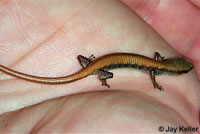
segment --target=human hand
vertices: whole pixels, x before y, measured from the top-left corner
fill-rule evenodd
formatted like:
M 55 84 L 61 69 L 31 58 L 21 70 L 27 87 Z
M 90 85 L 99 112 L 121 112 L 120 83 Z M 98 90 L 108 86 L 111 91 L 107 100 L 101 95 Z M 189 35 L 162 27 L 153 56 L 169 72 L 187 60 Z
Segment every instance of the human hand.
M 173 77 L 171 76 L 158 76 L 157 80 L 165 89 L 164 93 L 154 89 L 148 74 L 126 69 L 113 71 L 115 77 L 107 82 L 111 85 L 111 89 L 103 88 L 95 75 L 73 83 L 61 85 L 46 85 L 28 82 L 2 74 L 0 85 L 1 105 L 0 109 L 2 114 L 0 118 L 2 132 L 28 132 L 30 133 L 55 132 L 158 132 L 158 126 L 174 126 L 185 125 L 196 126 L 198 123 L 198 114 L 199 82 L 195 76 L 193 71 L 182 76 Z M 159 36 L 135 14 L 135 13 L 118 1 L 96 1 L 88 2 L 83 0 L 76 2 L 70 2 L 68 1 L 60 3 L 58 1 L 44 2 L 6 2 L 2 4 L 1 24 L 0 63 L 13 69 L 25 73 L 40 76 L 51 77 L 61 76 L 71 74 L 80 69 L 76 56 L 80 54 L 87 56 L 93 54 L 97 57 L 108 53 L 117 52 L 129 52 L 136 53 L 152 57 L 155 51 L 159 51 L 164 57 L 176 57 L 177 55 L 160 36 Z M 192 55 L 197 55 L 196 48 L 190 46 L 194 40 L 198 42 L 198 38 L 189 38 L 190 41 L 185 42 L 184 40 L 188 32 L 181 32 L 181 40 L 179 34 L 170 34 L 175 32 L 170 29 L 159 26 L 163 20 L 159 23 L 155 23 L 155 19 L 150 17 L 150 24 L 160 32 L 171 45 L 181 54 L 194 61 L 195 68 L 199 62 Z M 195 28 L 195 36 L 197 36 L 199 29 Z M 200 24 L 198 19 L 191 24 Z M 195 9 L 195 15 L 200 13 Z M 169 8 L 170 4 L 163 7 Z M 143 7 L 143 11 L 149 8 Z M 164 13 L 163 10 L 156 13 Z M 183 45 L 181 50 L 179 44 Z

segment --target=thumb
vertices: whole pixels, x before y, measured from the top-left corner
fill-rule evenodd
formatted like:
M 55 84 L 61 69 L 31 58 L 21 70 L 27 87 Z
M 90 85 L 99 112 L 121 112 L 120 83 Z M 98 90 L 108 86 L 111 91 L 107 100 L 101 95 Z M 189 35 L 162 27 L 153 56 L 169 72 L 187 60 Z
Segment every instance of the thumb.
M 200 8 L 200 0 L 190 0 L 191 3 L 197 7 Z

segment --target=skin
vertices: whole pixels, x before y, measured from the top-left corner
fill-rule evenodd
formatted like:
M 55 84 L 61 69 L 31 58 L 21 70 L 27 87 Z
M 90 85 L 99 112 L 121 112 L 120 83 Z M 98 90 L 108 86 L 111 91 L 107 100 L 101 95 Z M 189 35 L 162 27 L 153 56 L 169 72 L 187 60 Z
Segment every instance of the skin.
M 166 91 L 160 92 L 153 88 L 149 76 L 145 73 L 138 72 L 133 70 L 117 70 L 113 71 L 115 77 L 108 81 L 112 88 L 105 92 L 106 87 L 101 87 L 97 78 L 93 76 L 71 84 L 53 86 L 33 83 L 17 79 L 4 74 L 0 75 L 0 130 L 3 132 L 37 133 L 48 132 L 158 132 L 157 130 L 160 125 L 173 127 L 181 125 L 190 126 L 197 126 L 198 124 L 200 86 L 198 78 L 200 78 L 198 70 L 200 65 L 198 52 L 199 46 L 200 10 L 194 4 L 183 0 L 182 4 L 177 0 L 172 3 L 167 1 L 158 5 L 150 1 L 143 4 L 123 0 L 124 4 L 117 1 L 108 0 L 103 1 L 89 2 L 83 0 L 80 2 L 53 3 L 27 2 L 18 2 L 14 3 L 10 1 L 1 4 L 2 12 L 0 26 L 1 30 L 0 41 L 0 63 L 6 66 L 24 73 L 35 74 L 48 77 L 60 76 L 72 73 L 80 69 L 76 56 L 80 54 L 87 56 L 93 54 L 97 57 L 104 54 L 115 52 L 131 52 L 141 54 L 152 58 L 155 50 L 165 57 L 177 57 L 177 52 L 183 56 L 191 60 L 194 65 L 194 70 L 185 75 L 180 77 L 162 76 L 157 76 L 157 81 L 165 87 Z M 135 11 L 151 25 L 149 26 L 132 11 Z M 174 10 L 179 11 L 180 19 L 172 13 Z M 151 27 L 155 28 L 157 32 L 161 34 L 163 38 L 153 31 Z M 188 38 L 188 33 L 193 33 L 193 36 Z M 68 7 L 56 8 L 64 5 Z M 194 16 L 188 15 L 188 10 L 190 14 L 194 14 Z M 169 45 L 165 40 L 169 41 L 171 48 Z

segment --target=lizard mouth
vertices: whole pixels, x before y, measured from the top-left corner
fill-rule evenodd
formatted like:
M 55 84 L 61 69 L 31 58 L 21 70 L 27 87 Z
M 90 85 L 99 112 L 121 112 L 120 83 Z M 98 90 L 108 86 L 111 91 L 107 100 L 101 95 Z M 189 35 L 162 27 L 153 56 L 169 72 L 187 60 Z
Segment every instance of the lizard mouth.
M 193 69 L 193 66 L 191 66 L 191 68 L 187 70 L 184 71 L 184 73 L 187 73 Z

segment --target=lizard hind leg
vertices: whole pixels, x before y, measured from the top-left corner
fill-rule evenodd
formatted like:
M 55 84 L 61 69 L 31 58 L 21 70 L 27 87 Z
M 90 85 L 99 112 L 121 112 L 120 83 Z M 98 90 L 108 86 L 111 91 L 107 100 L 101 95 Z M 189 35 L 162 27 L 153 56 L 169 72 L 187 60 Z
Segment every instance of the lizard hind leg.
M 97 73 L 99 78 L 102 83 L 102 86 L 107 86 L 109 88 L 111 87 L 107 84 L 106 80 L 110 78 L 113 78 L 113 73 L 103 70 L 98 70 L 98 72 Z
M 84 68 L 92 62 L 92 60 L 96 59 L 95 58 L 95 57 L 96 56 L 92 55 L 88 58 L 85 57 L 81 55 L 80 55 L 77 57 L 79 62 L 83 68 Z
M 157 52 L 155 52 L 154 57 L 155 60 L 158 61 L 165 61 L 164 57 L 163 57 Z

